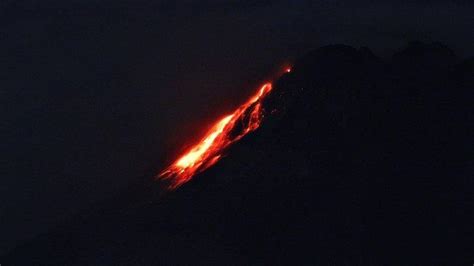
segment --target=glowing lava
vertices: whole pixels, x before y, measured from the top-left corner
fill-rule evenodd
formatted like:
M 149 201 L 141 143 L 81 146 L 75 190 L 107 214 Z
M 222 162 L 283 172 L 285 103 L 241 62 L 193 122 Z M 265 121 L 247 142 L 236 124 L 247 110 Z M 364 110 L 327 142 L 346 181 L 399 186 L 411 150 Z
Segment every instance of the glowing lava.
M 237 141 L 250 132 L 254 131 L 259 127 L 263 117 L 263 113 L 261 103 L 262 99 L 272 90 L 272 83 L 265 83 L 248 101 L 243 104 L 232 113 L 223 117 L 216 122 L 199 142 L 193 146 L 168 167 L 158 175 L 158 178 L 170 181 L 170 189 L 175 189 L 191 179 L 195 174 L 204 170 L 215 164 L 222 156 L 223 151 L 231 144 Z

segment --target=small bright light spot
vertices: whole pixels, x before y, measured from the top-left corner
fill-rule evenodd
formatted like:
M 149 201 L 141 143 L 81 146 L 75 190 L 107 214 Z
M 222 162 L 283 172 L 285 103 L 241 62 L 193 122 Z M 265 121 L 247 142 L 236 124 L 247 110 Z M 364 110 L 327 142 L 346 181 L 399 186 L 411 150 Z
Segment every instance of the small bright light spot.
M 285 71 L 288 73 L 292 72 L 291 71 L 291 68 L 289 66 L 288 69 L 287 67 Z

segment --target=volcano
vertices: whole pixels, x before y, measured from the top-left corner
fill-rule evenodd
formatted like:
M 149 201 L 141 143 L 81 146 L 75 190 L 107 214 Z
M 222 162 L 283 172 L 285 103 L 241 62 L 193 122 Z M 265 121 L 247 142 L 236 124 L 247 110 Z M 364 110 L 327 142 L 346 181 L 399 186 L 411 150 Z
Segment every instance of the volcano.
M 448 47 L 437 43 L 427 44 L 416 42 L 401 49 L 389 59 L 380 59 L 368 49 L 339 45 L 321 47 L 296 60 L 291 70 L 273 82 L 271 92 L 258 103 L 267 114 L 256 129 L 241 137 L 239 142 L 226 147 L 225 157 L 211 167 L 196 173 L 176 190 L 169 192 L 153 180 L 130 188 L 120 196 L 99 204 L 61 224 L 51 231 L 15 249 L 0 260 L 4 265 L 141 265 L 208 264 L 239 265 L 253 264 L 272 265 L 470 265 L 473 261 L 472 229 L 474 173 L 474 121 L 472 105 L 474 82 L 474 59 L 459 60 Z M 223 117 L 225 124 L 233 118 Z

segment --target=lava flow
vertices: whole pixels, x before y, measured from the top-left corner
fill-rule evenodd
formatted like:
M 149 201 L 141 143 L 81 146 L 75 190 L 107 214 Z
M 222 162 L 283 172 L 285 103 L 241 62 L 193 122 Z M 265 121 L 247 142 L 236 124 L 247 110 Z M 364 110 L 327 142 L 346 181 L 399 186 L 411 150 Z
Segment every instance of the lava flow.
M 259 127 L 263 117 L 263 112 L 261 104 L 262 99 L 272 90 L 272 83 L 265 83 L 249 100 L 237 108 L 234 112 L 223 117 L 216 122 L 199 142 L 193 146 L 168 167 L 159 174 L 157 178 L 171 181 L 169 189 L 175 189 L 191 179 L 195 174 L 204 170 L 215 164 L 222 156 L 223 151 L 233 143 L 237 141 L 250 132 L 254 131 Z

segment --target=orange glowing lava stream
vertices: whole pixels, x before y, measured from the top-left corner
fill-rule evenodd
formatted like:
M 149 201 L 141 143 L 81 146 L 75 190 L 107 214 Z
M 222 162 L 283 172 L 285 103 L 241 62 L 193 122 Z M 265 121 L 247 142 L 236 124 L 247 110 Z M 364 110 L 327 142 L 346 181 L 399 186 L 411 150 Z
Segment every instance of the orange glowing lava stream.
M 265 83 L 248 101 L 243 104 L 232 113 L 223 117 L 215 123 L 201 140 L 182 155 L 172 164 L 159 174 L 157 178 L 162 179 L 169 180 L 171 184 L 168 188 L 174 189 L 189 181 L 195 174 L 204 170 L 215 164 L 221 157 L 224 150 L 231 144 L 237 141 L 247 134 L 257 129 L 260 125 L 263 115 L 261 104 L 262 99 L 272 90 L 272 83 Z

